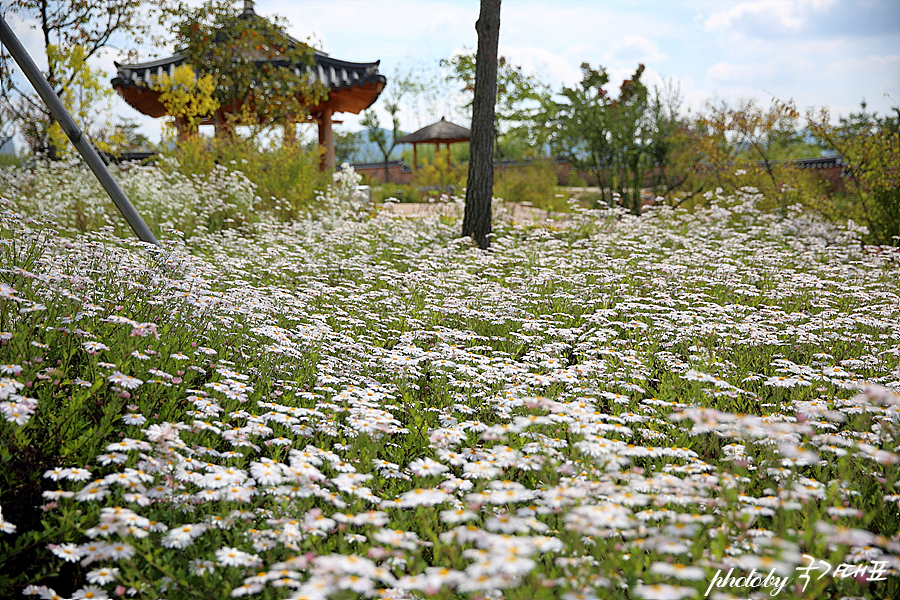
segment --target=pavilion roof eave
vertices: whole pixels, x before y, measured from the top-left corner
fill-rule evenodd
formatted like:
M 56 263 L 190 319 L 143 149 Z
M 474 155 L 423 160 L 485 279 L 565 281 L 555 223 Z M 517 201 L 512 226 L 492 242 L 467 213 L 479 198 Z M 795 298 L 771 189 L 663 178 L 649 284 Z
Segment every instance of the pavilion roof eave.
M 471 138 L 453 138 L 443 139 L 445 138 L 437 139 L 426 139 L 414 141 L 406 140 L 399 138 L 396 143 L 407 143 L 416 145 L 421 144 L 451 144 L 456 143 L 469 142 Z
M 315 66 L 302 66 L 312 78 L 327 86 L 329 99 L 311 108 L 312 113 L 328 107 L 334 112 L 348 112 L 356 114 L 374 104 L 386 84 L 386 77 L 378 72 L 380 61 L 358 63 L 336 59 L 317 51 Z M 143 114 L 154 117 L 164 116 L 165 112 L 157 100 L 158 94 L 149 89 L 153 79 L 164 74 L 173 75 L 174 68 L 185 61 L 185 57 L 179 53 L 172 56 L 143 63 L 125 64 L 116 63 L 117 76 L 111 80 L 112 85 L 131 106 Z
M 177 64 L 185 60 L 186 56 L 180 51 L 176 51 L 173 55 L 169 56 L 137 63 L 120 63 L 114 60 L 114 65 L 119 69 L 139 70 L 172 64 Z M 359 63 L 332 58 L 328 53 L 318 50 L 314 50 L 314 57 L 316 61 L 325 60 L 345 67 L 378 66 L 380 61 L 368 63 Z M 292 41 L 297 42 L 291 38 Z
M 161 66 L 166 67 L 172 64 L 176 65 L 184 61 L 185 56 L 177 51 L 174 55 L 162 58 L 152 60 L 140 63 L 134 63 L 130 64 L 126 63 L 119 63 L 118 61 L 114 61 L 114 65 L 118 71 L 124 69 L 131 70 L 139 70 L 143 69 L 156 68 Z
M 334 113 L 347 113 L 358 114 L 374 104 L 386 84 L 386 78 L 379 74 L 368 82 L 352 84 L 330 89 L 327 100 L 307 108 L 312 115 L 319 115 L 327 109 Z M 158 100 L 160 93 L 151 89 L 145 84 L 139 85 L 132 81 L 123 82 L 119 77 L 113 80 L 114 87 L 127 103 L 140 113 L 156 118 L 165 116 L 166 110 Z

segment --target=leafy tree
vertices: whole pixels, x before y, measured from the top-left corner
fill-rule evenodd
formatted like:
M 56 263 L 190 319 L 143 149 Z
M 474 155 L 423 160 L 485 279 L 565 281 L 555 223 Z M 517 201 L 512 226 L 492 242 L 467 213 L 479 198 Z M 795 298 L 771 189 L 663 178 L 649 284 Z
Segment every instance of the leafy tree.
M 778 185 L 775 171 L 778 159 L 785 155 L 784 151 L 790 144 L 796 133 L 796 121 L 798 114 L 792 102 L 785 103 L 773 101 L 768 110 L 763 110 L 754 99 L 739 102 L 736 108 L 724 111 L 728 129 L 732 137 L 731 143 L 739 157 L 757 162 L 774 187 Z
M 209 75 L 214 83 L 214 97 L 221 108 L 215 116 L 218 126 L 261 124 L 268 126 L 285 126 L 303 120 L 308 113 L 307 107 L 315 104 L 327 95 L 322 83 L 310 81 L 306 68 L 314 66 L 314 49 L 308 44 L 291 39 L 284 32 L 289 24 L 282 17 L 264 18 L 250 11 L 241 11 L 225 0 L 205 0 L 202 5 L 194 7 L 181 2 L 166 8 L 174 23 L 173 29 L 177 45 L 199 77 Z M 223 118 L 226 111 L 230 116 L 230 123 Z
M 674 138 L 672 160 L 673 171 L 677 172 L 685 190 L 681 202 L 701 192 L 709 196 L 715 189 L 730 190 L 751 187 L 760 191 L 764 197 L 762 208 L 778 208 L 784 215 L 788 206 L 798 201 L 810 200 L 824 192 L 824 184 L 816 177 L 790 163 L 790 159 L 821 155 L 821 149 L 809 143 L 798 129 L 798 114 L 793 103 L 774 100 L 766 109 L 753 98 L 731 105 L 724 101 L 710 101 L 702 113 L 690 123 L 684 123 Z
M 582 80 L 575 88 L 562 88 L 562 102 L 557 103 L 557 146 L 575 166 L 593 172 L 608 203 L 612 204 L 617 197 L 634 214 L 640 214 L 640 192 L 647 170 L 653 167 L 651 149 L 653 137 L 652 122 L 648 118 L 648 90 L 641 80 L 645 66 L 640 65 L 631 78 L 621 84 L 618 99 L 612 99 L 604 88 L 610 80 L 605 68 L 593 69 L 585 62 L 582 67 Z
M 86 51 L 77 44 L 66 53 L 51 44 L 48 58 L 53 70 L 72 74 L 69 84 L 60 91 L 59 95 L 66 109 L 81 130 L 99 150 L 109 152 L 113 148 L 103 143 L 108 136 L 104 132 L 109 125 L 103 115 L 111 114 L 111 100 L 115 94 L 105 81 L 105 74 L 102 69 L 91 67 L 86 61 Z M 14 108 L 19 127 L 33 152 L 42 153 L 51 148 L 53 157 L 67 156 L 75 150 L 60 125 L 51 119 L 49 113 L 45 113 L 42 105 L 37 105 L 29 97 L 20 97 L 18 106 Z
M 383 157 L 384 169 L 384 182 L 390 182 L 388 164 L 390 156 L 397 144 L 397 140 L 401 135 L 399 117 L 399 100 L 389 100 L 385 100 L 385 108 L 391 117 L 392 123 L 392 128 L 389 140 L 377 114 L 374 110 L 369 109 L 364 112 L 361 123 L 366 129 L 369 141 L 376 144 Z
M 570 163 L 574 168 L 592 171 L 603 192 L 604 171 L 610 161 L 611 147 L 608 119 L 605 108 L 607 93 L 604 88 L 609 81 L 609 77 L 604 68 L 591 69 L 588 63 L 582 63 L 582 81 L 575 87 L 561 89 L 562 102 L 556 102 L 554 122 L 553 146 L 557 152 L 568 157 Z
M 838 124 L 832 124 L 828 108 L 807 112 L 807 122 L 810 130 L 828 148 L 836 152 L 842 157 L 847 174 L 845 181 L 852 201 L 848 206 L 832 205 L 839 217 L 859 219 L 869 229 L 870 242 L 897 245 L 900 240 L 900 108 L 895 108 L 896 116 L 880 117 L 867 111 L 864 101 L 859 112 L 838 120 Z
M 334 140 L 335 160 L 337 164 L 342 164 L 345 162 L 351 163 L 357 161 L 357 156 L 360 150 L 362 142 L 362 132 L 334 130 Z
M 55 65 L 58 71 L 69 72 L 73 74 L 70 84 L 63 89 L 60 97 L 67 110 L 81 130 L 89 135 L 97 125 L 98 107 L 104 103 L 108 104 L 116 93 L 106 84 L 103 69 L 89 67 L 86 61 L 86 52 L 82 46 L 76 45 L 67 53 L 60 53 L 58 48 L 54 46 L 49 47 L 49 62 Z M 74 149 L 59 123 L 54 121 L 49 124 L 48 133 L 52 144 L 60 154 L 69 155 Z M 98 150 L 107 151 L 112 149 L 108 147 L 99 147 Z M 98 146 L 98 138 L 94 136 L 93 143 Z M 107 125 L 105 121 L 98 126 L 102 129 Z M 107 114 L 111 114 L 111 106 L 107 106 Z
M 212 75 L 208 73 L 198 77 L 190 66 L 181 65 L 176 67 L 171 79 L 168 74 L 164 74 L 154 82 L 153 89 L 160 92 L 159 100 L 163 105 L 170 116 L 181 125 L 178 129 L 188 136 L 195 135 L 201 122 L 215 113 L 220 105 L 215 96 L 215 85 Z
M 59 96 L 71 95 L 82 96 L 86 91 L 77 89 L 79 80 L 84 74 L 84 64 L 120 37 L 130 44 L 139 45 L 156 20 L 150 16 L 157 9 L 142 0 L 11 0 L 6 6 L 9 12 L 19 14 L 41 32 L 44 51 L 48 66 L 45 74 L 51 86 Z M 28 139 L 33 150 L 55 156 L 57 148 L 51 140 L 52 116 L 36 94 L 18 86 L 11 75 L 14 64 L 10 56 L 0 51 L 0 77 L 5 83 L 0 88 L 4 98 L 4 109 L 11 115 L 17 126 Z M 88 90 L 87 94 L 94 94 L 96 90 Z M 69 57 L 77 53 L 77 59 Z
M 480 11 L 476 26 L 478 36 L 470 144 L 470 156 L 462 236 L 471 236 L 481 249 L 488 249 L 490 241 L 493 176 L 494 111 L 497 91 L 497 72 L 501 0 L 481 0 Z
M 386 88 L 382 93 L 380 97 L 386 112 L 391 116 L 391 126 L 390 139 L 383 128 L 377 114 L 371 109 L 364 112 L 361 124 L 366 128 L 368 140 L 376 144 L 383 157 L 384 167 L 384 181 L 389 182 L 389 174 L 387 163 L 397 144 L 396 140 L 402 136 L 400 120 L 400 114 L 402 110 L 416 112 L 419 108 L 419 104 L 433 94 L 435 90 L 431 85 L 432 81 L 421 67 L 412 67 L 405 71 L 398 67 L 390 79 Z
M 624 205 L 635 215 L 640 214 L 641 206 L 641 191 L 647 171 L 652 168 L 651 142 L 654 136 L 647 118 L 648 108 L 648 90 L 640 79 L 645 66 L 641 64 L 630 79 L 625 80 L 621 85 L 618 99 L 611 101 L 608 107 L 612 148 L 612 160 L 609 170 L 614 188 L 619 191 Z
M 535 76 L 525 74 L 521 66 L 515 65 L 502 55 L 498 60 L 497 71 L 497 91 L 495 105 L 495 152 L 498 159 L 515 156 L 533 156 L 540 153 L 547 139 L 545 110 L 550 97 L 549 87 Z M 441 61 L 441 66 L 448 70 L 447 79 L 463 84 L 461 90 L 468 100 L 465 106 L 468 112 L 472 108 L 476 68 L 476 54 L 470 50 Z
M 648 116 L 650 129 L 654 134 L 648 148 L 653 169 L 653 186 L 658 194 L 664 196 L 681 187 L 685 180 L 684 176 L 677 172 L 675 157 L 682 148 L 684 137 L 682 133 L 686 126 L 686 120 L 681 114 L 682 97 L 679 84 L 673 79 L 667 79 L 662 87 L 654 86 L 654 91 L 649 104 Z

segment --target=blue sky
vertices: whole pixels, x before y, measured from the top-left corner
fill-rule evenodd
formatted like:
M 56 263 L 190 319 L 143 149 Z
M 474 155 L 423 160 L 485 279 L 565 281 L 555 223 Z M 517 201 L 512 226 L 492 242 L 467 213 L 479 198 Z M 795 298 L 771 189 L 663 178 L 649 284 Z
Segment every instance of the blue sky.
M 773 98 L 794 100 L 799 108 L 829 106 L 835 115 L 856 110 L 864 97 L 870 108 L 884 114 L 900 103 L 900 3 L 896 0 L 586 0 L 504 0 L 501 10 L 500 52 L 558 90 L 563 85 L 574 85 L 580 78 L 580 63 L 605 66 L 612 76 L 612 90 L 642 62 L 647 66 L 645 81 L 655 85 L 670 77 L 679 83 L 685 107 L 697 111 L 713 96 L 729 100 L 754 97 L 766 104 Z M 289 33 L 300 39 L 312 38 L 325 51 L 338 58 L 353 61 L 381 60 L 380 71 L 389 77 L 397 70 L 417 65 L 431 66 L 459 51 L 476 47 L 477 0 L 256 0 L 256 11 L 261 15 L 281 14 L 292 24 Z M 115 110 L 123 116 L 138 118 L 144 131 L 154 140 L 159 138 L 159 123 L 139 114 L 120 101 Z M 13 18 L 12 26 L 27 45 L 37 50 L 38 35 Z M 403 114 L 404 125 L 411 129 L 430 116 Z M 114 76 L 111 51 L 96 62 Z M 359 129 L 357 116 L 342 114 L 347 129 Z

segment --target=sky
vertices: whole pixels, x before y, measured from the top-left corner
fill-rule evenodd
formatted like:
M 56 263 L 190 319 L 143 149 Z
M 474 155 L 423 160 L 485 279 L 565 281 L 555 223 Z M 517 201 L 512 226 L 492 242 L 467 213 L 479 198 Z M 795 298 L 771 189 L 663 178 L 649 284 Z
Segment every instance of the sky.
M 643 81 L 651 86 L 670 80 L 679 87 L 685 109 L 698 111 L 712 98 L 734 101 L 756 97 L 764 106 L 774 99 L 794 101 L 799 109 L 828 106 L 834 116 L 858 110 L 862 99 L 882 116 L 900 104 L 900 2 L 893 0 L 504 0 L 501 6 L 500 54 L 557 90 L 581 81 L 581 63 L 605 67 L 612 77 L 608 89 L 613 90 L 642 63 L 647 66 Z M 300 40 L 308 40 L 337 59 L 361 62 L 380 60 L 380 72 L 388 77 L 415 67 L 437 70 L 438 60 L 477 46 L 475 27 L 480 3 L 472 0 L 256 0 L 255 11 L 262 15 L 281 14 L 291 25 L 287 32 Z M 160 140 L 160 121 L 142 116 L 122 101 L 116 102 L 115 113 L 138 121 L 143 132 L 153 141 Z M 40 37 L 15 15 L 9 23 L 40 65 Z M 422 120 L 442 116 L 407 112 L 400 117 L 406 131 L 428 124 Z M 113 78 L 116 53 L 111 50 L 94 61 Z M 348 131 L 361 129 L 357 115 L 337 114 Z M 389 123 L 379 100 L 374 108 Z

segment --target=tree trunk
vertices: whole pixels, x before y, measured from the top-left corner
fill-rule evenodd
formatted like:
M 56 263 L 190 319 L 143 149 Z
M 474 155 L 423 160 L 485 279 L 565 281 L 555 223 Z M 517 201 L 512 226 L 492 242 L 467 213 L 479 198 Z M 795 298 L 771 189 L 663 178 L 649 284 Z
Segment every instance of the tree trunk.
M 489 236 L 491 232 L 491 205 L 493 181 L 493 155 L 495 103 L 497 86 L 497 72 L 501 0 L 481 0 L 480 13 L 476 26 L 478 41 L 470 145 L 470 156 L 462 237 L 471 236 L 481 249 L 487 249 L 490 243 Z

